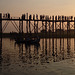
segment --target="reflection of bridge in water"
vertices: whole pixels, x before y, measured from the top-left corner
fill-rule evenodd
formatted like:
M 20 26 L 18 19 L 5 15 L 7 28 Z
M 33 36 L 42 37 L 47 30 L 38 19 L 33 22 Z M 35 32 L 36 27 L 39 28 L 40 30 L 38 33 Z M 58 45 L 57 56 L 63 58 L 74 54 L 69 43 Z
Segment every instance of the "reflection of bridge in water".
M 74 43 L 75 39 L 69 38 L 51 38 L 49 39 L 41 39 L 40 44 L 40 46 L 31 45 L 29 46 L 25 46 L 25 44 L 20 44 L 19 47 L 19 54 L 21 61 L 23 61 L 25 63 L 33 64 L 37 64 L 42 63 L 40 64 L 45 63 L 56 62 L 61 61 L 66 59 L 70 59 L 70 58 L 74 57 L 75 45 L 75 41 Z

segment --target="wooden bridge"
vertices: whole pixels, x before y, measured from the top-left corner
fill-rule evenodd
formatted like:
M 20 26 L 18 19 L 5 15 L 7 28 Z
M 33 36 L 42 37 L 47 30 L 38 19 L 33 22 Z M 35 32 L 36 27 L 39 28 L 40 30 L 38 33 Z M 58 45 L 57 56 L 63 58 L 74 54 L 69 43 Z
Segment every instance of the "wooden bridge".
M 48 33 L 48 36 L 53 37 L 57 37 L 55 36 L 61 37 L 65 37 L 65 36 L 69 37 L 71 35 L 73 38 L 75 35 L 75 17 L 71 16 L 54 16 L 42 15 L 38 16 L 37 14 L 35 15 L 29 15 L 28 17 L 28 13 L 24 14 L 23 13 L 21 17 L 16 17 L 18 18 L 14 17 L 11 17 L 9 13 L 3 14 L 3 16 L 1 12 L 0 15 L 0 36 L 2 36 L 2 34 L 5 30 L 9 23 L 10 21 L 15 28 L 19 34 L 28 33 L 32 33 L 37 34 L 41 33 L 42 35 L 40 36 L 46 35 L 46 37 Z M 6 22 L 2 27 L 2 21 L 6 21 Z M 19 23 L 19 25 L 15 22 L 18 21 Z M 25 26 L 25 33 L 24 30 L 24 24 Z M 25 21 L 25 25 L 24 23 Z

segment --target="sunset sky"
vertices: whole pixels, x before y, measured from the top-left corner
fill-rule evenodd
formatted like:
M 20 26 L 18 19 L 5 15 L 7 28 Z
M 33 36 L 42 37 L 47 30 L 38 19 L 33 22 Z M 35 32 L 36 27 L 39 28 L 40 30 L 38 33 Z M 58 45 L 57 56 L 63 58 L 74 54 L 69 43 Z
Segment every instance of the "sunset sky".
M 28 12 L 30 14 L 38 14 L 53 15 L 71 15 L 75 16 L 75 0 L 0 0 L 0 12 L 4 13 L 8 12 L 11 13 L 12 16 L 22 16 L 20 15 Z
M 0 0 L 0 13 L 5 13 L 9 12 L 12 18 L 13 17 L 21 17 L 21 15 L 25 13 L 33 14 L 44 15 L 42 14 L 51 16 L 54 15 L 54 16 L 58 15 L 73 16 L 75 16 L 75 0 Z M 5 31 L 9 32 L 7 31 L 11 32 L 8 30 L 11 30 L 15 28 L 13 27 L 12 29 L 12 26 L 9 26 L 7 30 Z

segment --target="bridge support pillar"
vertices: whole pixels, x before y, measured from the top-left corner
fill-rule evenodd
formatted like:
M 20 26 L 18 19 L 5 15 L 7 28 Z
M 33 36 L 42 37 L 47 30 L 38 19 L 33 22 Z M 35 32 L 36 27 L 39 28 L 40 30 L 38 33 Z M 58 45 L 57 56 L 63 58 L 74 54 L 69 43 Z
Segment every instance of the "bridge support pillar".
M 23 20 L 19 20 L 19 33 L 23 38 Z
M 0 13 L 0 41 L 2 41 L 2 19 L 1 21 L 2 17 L 2 13 Z

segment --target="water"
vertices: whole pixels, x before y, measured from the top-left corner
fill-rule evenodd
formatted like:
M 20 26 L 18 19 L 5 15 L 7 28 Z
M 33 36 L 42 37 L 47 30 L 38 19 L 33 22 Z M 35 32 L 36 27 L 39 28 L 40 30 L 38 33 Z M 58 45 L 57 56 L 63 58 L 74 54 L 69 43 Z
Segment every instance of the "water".
M 63 39 L 57 38 L 57 39 L 55 38 L 51 39 L 53 38 L 49 39 L 42 39 L 40 40 L 40 44 L 36 45 L 33 45 L 27 46 L 24 44 L 15 44 L 15 41 L 11 39 L 7 38 L 3 38 L 2 41 L 2 43 L 0 43 L 0 75 L 42 75 L 40 74 L 47 75 L 75 75 L 75 41 L 74 43 L 75 39 L 73 38 L 67 38 L 69 39 L 63 38 L 65 39 L 61 38 Z

